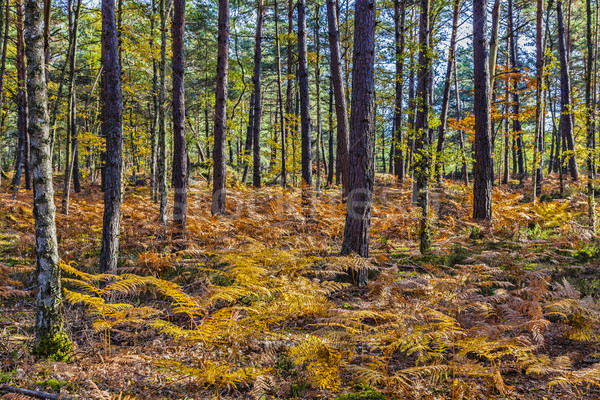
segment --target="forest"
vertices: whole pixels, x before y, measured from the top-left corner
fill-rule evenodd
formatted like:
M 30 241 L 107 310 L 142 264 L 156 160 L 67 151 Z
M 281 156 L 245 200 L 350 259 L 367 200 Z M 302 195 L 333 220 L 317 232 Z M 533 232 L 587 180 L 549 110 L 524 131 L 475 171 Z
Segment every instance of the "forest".
M 600 399 L 600 250 L 596 197 L 600 192 L 599 0 L 0 0 L 0 399 L 374 400 Z

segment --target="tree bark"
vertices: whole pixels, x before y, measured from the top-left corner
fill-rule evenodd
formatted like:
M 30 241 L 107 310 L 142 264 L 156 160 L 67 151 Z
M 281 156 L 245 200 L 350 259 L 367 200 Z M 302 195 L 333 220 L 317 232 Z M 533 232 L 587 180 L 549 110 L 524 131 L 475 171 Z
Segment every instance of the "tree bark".
M 26 77 L 25 51 L 23 18 L 23 5 L 22 0 L 17 0 L 15 4 L 16 10 L 16 20 L 17 42 L 16 47 L 17 91 L 16 100 L 18 109 L 17 128 L 19 136 L 16 152 L 15 163 L 15 173 L 11 185 L 13 192 L 13 199 L 15 199 L 19 189 L 22 174 L 24 169 L 25 175 L 25 180 L 26 190 L 31 188 L 29 168 L 30 148 L 30 144 L 27 126 L 28 119 Z
M 151 191 L 151 197 L 154 202 L 158 201 L 157 192 L 157 130 L 159 121 L 158 78 L 158 68 L 157 61 L 154 54 L 155 43 L 154 39 L 155 35 L 156 15 L 156 0 L 152 0 L 151 7 L 151 17 L 150 21 L 151 25 L 150 30 L 150 40 L 149 44 L 152 51 L 152 69 L 153 73 L 152 84 L 152 103 L 151 116 L 152 120 L 151 125 L 151 159 L 150 163 L 151 173 L 150 181 Z
M 261 102 L 261 73 L 262 51 L 262 38 L 264 7 L 262 0 L 257 0 L 257 17 L 254 56 L 254 74 L 252 79 L 254 86 L 254 108 L 253 131 L 253 186 L 257 188 L 261 187 L 261 177 L 260 136 L 262 111 Z
M 404 64 L 405 30 L 406 20 L 406 0 L 395 0 L 394 5 L 395 35 L 395 98 L 394 121 L 394 142 L 393 146 L 394 152 L 394 171 L 398 182 L 403 182 L 405 173 L 403 112 L 403 92 L 404 80 L 403 82 Z
M 355 0 L 355 23 L 352 84 L 351 117 L 350 121 L 352 146 L 350 150 L 349 179 L 349 191 L 344 236 L 341 253 L 343 255 L 355 253 L 362 257 L 369 257 L 369 234 L 371 218 L 371 209 L 374 175 L 373 148 L 374 66 L 376 6 L 374 0 Z M 354 285 L 366 285 L 368 282 L 367 269 L 361 268 L 357 270 L 349 270 Z
M 518 79 L 514 79 L 512 97 L 513 95 L 513 130 L 517 160 L 516 166 L 518 175 L 520 180 L 524 179 L 525 171 L 524 167 L 523 144 L 523 139 L 522 141 L 523 132 L 520 117 L 520 100 L 518 90 Z M 519 73 L 519 70 L 517 54 L 517 38 L 514 26 L 513 0 L 508 0 L 508 25 L 510 45 L 510 55 L 512 71 L 513 75 Z
M 540 156 L 543 145 L 543 118 L 545 117 L 543 101 L 543 79 L 544 57 L 543 22 L 544 0 L 537 0 L 536 25 L 536 114 L 534 140 L 534 149 L 532 175 L 533 185 L 533 194 L 532 198 L 534 206 L 537 200 L 537 197 L 541 192 L 542 170 L 543 160 Z
M 571 103 L 571 86 L 569 66 L 567 55 L 567 51 L 565 43 L 565 32 L 563 20 L 562 0 L 557 0 L 557 17 L 560 60 L 561 82 L 561 118 L 560 123 L 561 129 L 561 134 L 566 141 L 568 152 L 569 150 L 568 163 L 570 172 L 572 179 L 576 181 L 579 179 L 579 175 L 575 152 L 574 142 L 573 121 L 573 113 Z
M 474 60 L 474 104 L 475 126 L 475 155 L 473 201 L 473 219 L 478 220 L 492 220 L 492 173 L 491 130 L 489 62 L 487 35 L 487 2 L 483 0 L 473 0 L 473 38 Z
M 306 19 L 306 0 L 299 0 L 298 5 L 298 56 L 299 72 L 298 77 L 299 81 L 300 101 L 301 134 L 302 152 L 302 160 L 301 164 L 302 172 L 302 183 L 303 193 L 312 186 L 312 150 L 311 129 L 309 91 L 308 68 L 307 63 L 307 42 Z
M 55 210 L 52 181 L 52 170 L 50 152 L 50 138 L 48 121 L 47 94 L 47 86 L 45 76 L 45 62 L 43 32 L 43 3 L 36 0 L 26 0 L 25 11 L 25 33 L 27 44 L 26 48 L 28 64 L 27 70 L 29 109 L 29 122 L 28 127 L 31 140 L 31 151 L 33 171 L 33 191 L 36 246 L 37 300 L 36 317 L 36 336 L 33 351 L 39 355 L 59 359 L 65 359 L 70 349 L 70 342 L 63 328 L 62 305 L 62 293 L 55 221 Z
M 591 0 L 586 0 L 586 23 L 587 61 L 587 65 L 585 77 L 586 90 L 585 94 L 586 108 L 586 112 L 585 116 L 587 132 L 587 148 L 588 152 L 587 159 L 588 181 L 587 185 L 588 195 L 588 215 L 590 228 L 595 235 L 596 231 L 596 217 L 594 191 L 594 157 L 592 149 L 594 140 L 595 110 L 592 97 L 592 74 L 594 54 L 594 44 L 592 38 L 592 17 Z
M 106 139 L 106 154 L 104 204 L 104 209 L 100 269 L 101 273 L 116 272 L 118 256 L 119 242 L 122 168 L 122 100 L 117 36 L 115 14 L 115 5 L 113 0 L 102 0 L 102 48 L 101 59 L 103 70 L 101 91 L 102 103 L 102 122 L 101 127 L 103 135 Z
M 286 149 L 287 144 L 286 125 L 286 119 L 284 113 L 284 103 L 282 87 L 281 66 L 281 53 L 280 49 L 279 26 L 278 4 L 278 0 L 274 0 L 275 37 L 276 45 L 277 80 L 278 109 L 280 122 L 281 148 L 281 165 L 282 187 L 286 189 L 287 183 L 287 169 L 286 156 L 287 158 Z
M 421 0 L 420 7 L 419 50 L 417 73 L 417 80 L 416 103 L 417 110 L 415 128 L 415 160 L 414 169 L 415 179 L 414 196 L 417 204 L 421 209 L 420 232 L 420 250 L 423 254 L 429 252 L 431 248 L 431 242 L 429 220 L 429 181 L 431 157 L 429 148 L 430 144 L 429 132 L 430 128 L 430 121 L 429 117 L 430 107 L 431 50 L 431 35 L 430 26 L 431 0 Z
M 500 12 L 501 0 L 494 0 L 494 4 L 492 14 L 492 29 L 490 43 L 489 63 L 490 83 L 490 90 L 493 91 L 495 80 L 496 69 L 498 48 L 498 43 Z
M 341 59 L 338 18 L 335 0 L 327 0 L 327 12 L 330 50 L 331 64 L 331 72 L 335 102 L 335 107 L 337 127 L 337 153 L 339 157 L 341 178 L 343 195 L 344 200 L 348 195 L 348 189 L 349 181 L 348 177 L 349 171 L 348 148 L 348 119 L 346 99 L 344 91 L 344 80 Z
M 228 71 L 229 59 L 228 55 L 229 49 L 229 0 L 219 0 L 218 41 L 217 70 L 217 79 L 215 105 L 214 142 L 214 151 L 213 156 L 214 170 L 212 200 L 212 206 L 211 211 L 213 215 L 224 215 L 226 212 L 226 174 L 225 151 L 226 127 L 226 116 L 228 92 Z
M 166 134 L 166 115 L 165 111 L 166 105 L 166 58 L 167 36 L 167 17 L 170 11 L 171 1 L 168 6 L 164 3 L 168 0 L 159 0 L 159 11 L 161 22 L 161 56 L 159 66 L 160 75 L 159 104 L 159 124 L 158 147 L 158 157 L 159 199 L 159 221 L 166 226 L 167 222 L 167 206 L 168 198 L 167 175 L 167 162 L 166 149 L 167 145 Z
M 77 1 L 76 8 L 73 13 L 72 4 L 72 0 L 69 0 L 68 6 L 69 8 L 69 32 L 70 42 L 72 43 L 69 56 L 69 110 L 67 127 L 69 140 L 67 140 L 67 148 L 71 147 L 72 157 L 67 157 L 65 161 L 65 171 L 63 185 L 63 192 L 61 213 L 68 216 L 68 209 L 70 193 L 70 184 L 74 172 L 77 172 L 74 167 L 77 163 L 78 154 L 77 147 L 78 137 L 77 139 L 76 99 L 75 76 L 75 67 L 77 48 L 77 40 L 78 26 L 81 4 L 81 0 Z
M 172 182 L 174 193 L 173 219 L 174 227 L 177 231 L 177 237 L 181 237 L 186 228 L 187 208 L 188 157 L 185 127 L 185 98 L 184 79 L 185 57 L 185 0 L 174 0 L 172 31 L 172 49 L 173 53 L 172 62 L 173 100 L 172 100 L 174 136 L 173 149 Z

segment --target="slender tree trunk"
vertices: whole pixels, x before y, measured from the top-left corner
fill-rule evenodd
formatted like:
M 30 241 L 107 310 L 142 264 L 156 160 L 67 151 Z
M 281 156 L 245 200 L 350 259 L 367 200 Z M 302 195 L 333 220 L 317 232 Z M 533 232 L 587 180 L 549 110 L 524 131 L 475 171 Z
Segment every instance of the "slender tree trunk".
M 167 18 L 169 14 L 171 2 L 168 6 L 164 3 L 168 0 L 159 0 L 159 11 L 161 22 L 161 55 L 159 67 L 160 73 L 159 106 L 159 125 L 158 148 L 158 158 L 159 196 L 160 200 L 159 213 L 159 221 L 166 226 L 167 222 L 167 206 L 168 198 L 167 175 L 167 162 L 166 149 L 167 145 L 166 134 L 166 115 L 165 111 L 166 105 L 166 58 L 167 36 Z
M 255 95 L 253 129 L 253 186 L 257 188 L 261 187 L 261 175 L 260 138 L 262 110 L 261 105 L 261 73 L 262 51 L 262 34 L 263 26 L 264 6 L 262 0 L 257 0 L 257 18 L 254 57 L 254 73 L 253 80 Z
M 350 121 L 351 131 L 351 141 L 353 145 L 350 150 L 349 187 L 345 228 L 341 254 L 346 255 L 355 253 L 362 257 L 369 257 L 369 234 L 371 218 L 371 206 L 374 176 L 373 143 L 374 139 L 373 126 L 374 92 L 374 61 L 376 9 L 375 0 L 356 0 L 355 5 L 355 24 L 352 85 L 351 117 Z M 349 270 L 354 285 L 366 285 L 368 281 L 367 270 L 363 268 L 356 270 Z
M 515 135 L 516 149 L 517 163 L 516 163 L 519 180 L 523 180 L 525 173 L 524 167 L 523 144 L 523 132 L 520 117 L 520 100 L 518 90 L 518 79 L 514 79 L 513 88 L 513 134 Z M 508 0 L 508 19 L 510 47 L 510 53 L 512 73 L 517 74 L 519 73 L 518 59 L 517 54 L 517 36 L 514 29 L 513 0 Z
M 0 6 L 1 7 L 3 3 L 4 5 L 4 14 L 3 18 L 4 18 L 3 30 L 1 35 L 2 39 L 2 46 L 0 62 L 0 114 L 2 114 L 4 102 L 4 86 L 6 67 L 6 58 L 8 45 L 10 13 L 10 0 L 5 0 Z M 2 171 L 2 158 L 0 153 L 0 183 L 1 185 Z M 2 129 L 0 129 L 0 139 L 2 136 Z M 3 9 L 0 8 L 0 12 Z
M 226 116 L 228 92 L 227 89 L 228 82 L 229 48 L 228 44 L 229 40 L 229 0 L 219 0 L 219 7 L 218 38 L 217 83 L 215 105 L 214 144 L 214 176 L 213 181 L 212 204 L 211 210 L 213 215 L 224 215 L 226 212 L 226 174 L 225 151 L 226 125 Z
M 445 142 L 445 134 L 447 126 L 448 104 L 449 106 L 451 79 L 452 81 L 452 71 L 456 54 L 456 46 L 460 7 L 461 0 L 454 0 L 453 13 L 453 23 L 446 72 L 446 76 L 444 84 L 444 88 L 441 113 L 436 152 L 437 156 L 435 168 L 435 175 L 438 182 L 442 180 L 443 158 L 443 154 Z
M 510 177 L 510 155 L 511 151 L 510 144 L 510 125 L 509 121 L 510 105 L 510 90 L 508 80 L 506 80 L 505 89 L 505 124 L 504 161 L 504 168 L 502 180 L 502 184 L 508 184 Z
M 592 149 L 594 140 L 595 110 L 595 106 L 592 101 L 592 75 L 594 51 L 592 36 L 592 17 L 591 0 L 586 0 L 586 17 L 587 22 L 586 27 L 587 57 L 587 65 L 585 77 L 586 90 L 585 94 L 586 108 L 586 112 L 585 116 L 587 132 L 587 148 L 588 152 L 587 159 L 588 181 L 587 185 L 588 193 L 588 209 L 589 225 L 593 233 L 596 234 L 596 217 L 594 191 L 594 157 Z
M 569 66 L 565 41 L 565 33 L 563 21 L 562 0 L 557 0 L 557 11 L 558 33 L 560 58 L 561 82 L 561 133 L 566 141 L 568 152 L 569 150 L 568 162 L 572 180 L 579 180 L 579 175 L 578 168 L 575 154 L 573 126 L 573 113 L 571 103 L 571 86 Z
M 398 182 L 403 182 L 405 175 L 405 164 L 403 114 L 404 58 L 406 15 L 406 0 L 395 0 L 394 5 L 395 33 L 395 98 L 394 121 L 394 145 L 392 146 L 394 150 L 394 169 Z
M 415 179 L 414 196 L 417 204 L 421 209 L 420 234 L 420 253 L 428 253 L 431 248 L 431 242 L 429 220 L 429 181 L 431 156 L 429 151 L 430 143 L 429 131 L 430 127 L 429 113 L 430 109 L 431 47 L 430 17 L 431 9 L 431 0 L 421 0 L 420 7 L 419 52 L 417 75 L 417 88 L 416 105 L 417 111 L 415 129 L 415 163 L 414 167 Z
M 537 0 L 536 27 L 536 115 L 534 141 L 534 149 L 532 175 L 533 183 L 533 204 L 535 205 L 538 196 L 541 192 L 542 169 L 541 148 L 543 144 L 542 136 L 544 112 L 545 108 L 543 104 L 543 79 L 544 57 L 543 28 L 543 22 L 544 0 Z
M 299 0 L 298 5 L 298 56 L 299 72 L 298 77 L 299 81 L 300 101 L 301 134 L 302 146 L 302 186 L 304 195 L 303 198 L 305 198 L 309 189 L 312 185 L 312 151 L 311 128 L 309 94 L 308 65 L 307 67 L 307 42 L 306 19 L 306 0 Z
M 103 227 L 100 261 L 100 269 L 101 273 L 116 272 L 119 246 L 122 163 L 122 102 L 119 59 L 116 26 L 114 0 L 102 0 L 102 49 L 101 60 L 103 69 L 101 93 L 102 101 L 102 133 L 106 140 L 106 156 Z
M 72 43 L 71 50 L 69 56 L 69 109 L 67 129 L 69 132 L 68 136 L 71 140 L 67 140 L 67 149 L 71 149 L 72 157 L 67 157 L 65 161 L 65 170 L 63 186 L 63 192 L 61 213 L 68 216 L 68 209 L 70 193 L 70 185 L 73 173 L 78 171 L 74 171 L 74 167 L 77 162 L 77 158 L 78 154 L 77 149 L 77 124 L 76 113 L 77 109 L 76 104 L 75 71 L 75 67 L 77 48 L 77 40 L 78 26 L 81 4 L 81 0 L 77 1 L 76 8 L 73 13 L 72 0 L 69 0 L 68 4 L 69 12 L 69 36 Z
M 157 131 L 159 119 L 158 76 L 158 64 L 154 54 L 155 44 L 154 37 L 155 39 L 156 11 L 156 0 L 152 0 L 151 6 L 152 10 L 151 11 L 150 46 L 152 53 L 152 68 L 153 72 L 152 85 L 152 103 L 151 116 L 152 120 L 151 125 L 151 163 L 150 161 L 151 173 L 150 183 L 151 189 L 151 197 L 154 202 L 158 202 L 157 189 Z
M 29 160 L 30 156 L 29 151 L 30 147 L 29 138 L 27 127 L 28 118 L 26 78 L 25 49 L 23 19 L 23 5 L 22 0 L 17 0 L 15 4 L 16 10 L 16 28 L 17 34 L 16 57 L 17 79 L 17 87 L 18 85 L 16 100 L 18 108 L 17 127 L 19 136 L 15 161 L 15 173 L 11 184 L 11 188 L 14 192 L 12 198 L 16 198 L 20 185 L 21 177 L 24 169 L 26 189 L 30 189 L 31 185 L 29 169 Z
M 332 185 L 334 181 L 334 166 L 335 162 L 334 153 L 334 146 L 333 123 L 333 83 L 330 75 L 329 82 L 329 99 L 328 122 L 328 128 L 329 138 L 328 142 L 329 148 L 328 155 L 329 159 L 328 166 L 328 173 L 327 184 Z
M 459 142 L 459 147 L 462 167 L 461 169 L 462 173 L 462 177 L 467 187 L 469 184 L 469 180 L 467 158 L 465 150 L 464 135 L 462 130 L 458 130 Z M 460 100 L 460 94 L 458 84 L 458 71 L 457 73 L 458 66 L 455 58 L 454 72 L 455 92 L 455 96 L 457 120 L 460 123 L 462 119 L 461 105 Z
M 174 0 L 172 31 L 172 65 L 173 99 L 172 103 L 173 111 L 173 134 L 174 138 L 173 147 L 172 182 L 174 193 L 173 220 L 174 226 L 177 231 L 177 237 L 181 236 L 186 229 L 187 209 L 188 155 L 185 128 L 185 98 L 184 79 L 185 57 L 185 0 Z
M 329 37 L 331 61 L 331 72 L 333 88 L 335 99 L 335 105 L 337 128 L 337 152 L 340 163 L 340 173 L 335 176 L 341 175 L 342 187 L 344 200 L 348 195 L 348 188 L 349 182 L 348 177 L 349 171 L 348 148 L 348 118 L 346 100 L 344 89 L 344 80 L 341 59 L 340 43 L 338 22 L 339 18 L 336 8 L 335 0 L 327 0 L 327 9 Z
M 43 33 L 43 3 L 35 0 L 26 0 L 25 11 L 25 33 L 27 44 L 26 48 L 28 64 L 27 73 L 30 120 L 28 126 L 31 142 L 33 174 L 33 192 L 36 246 L 37 301 L 36 318 L 36 335 L 34 345 L 34 352 L 39 355 L 60 360 L 66 359 L 70 350 L 70 342 L 63 328 L 61 275 L 58 256 L 52 178 L 52 170 L 49 144 L 50 140 L 48 121 L 47 96 L 47 86 L 45 78 L 45 63 Z
M 492 14 L 492 29 L 490 43 L 489 63 L 490 81 L 490 90 L 493 91 L 495 80 L 496 69 L 498 48 L 498 40 L 500 20 L 500 14 L 501 0 L 494 0 L 494 4 Z
M 322 155 L 321 151 L 322 141 L 322 128 L 321 105 L 321 90 L 320 92 L 321 84 L 320 59 L 319 27 L 320 5 L 315 5 L 315 15 L 314 34 L 316 58 L 315 67 L 315 79 L 317 103 L 317 132 L 316 155 L 317 172 L 316 183 L 316 187 L 317 193 L 320 189 L 321 183 L 321 165 Z
M 473 202 L 473 219 L 478 220 L 492 220 L 492 174 L 491 131 L 489 63 L 487 36 L 487 5 L 485 0 L 473 0 L 473 38 L 474 60 L 474 104 L 475 126 L 475 156 Z
M 286 156 L 287 136 L 286 134 L 287 130 L 286 121 L 284 113 L 283 94 L 282 88 L 281 59 L 279 29 L 278 0 L 274 0 L 275 35 L 276 47 L 277 78 L 278 109 L 280 122 L 281 148 L 281 167 L 282 187 L 286 189 L 287 183 L 287 171 Z
M 242 180 L 244 184 L 246 183 L 249 167 L 249 163 L 250 153 L 252 149 L 253 137 L 254 112 L 255 94 L 254 90 L 251 95 L 249 109 L 249 116 L 244 148 L 244 166 Z
M 287 149 L 287 139 L 290 135 L 292 127 L 296 127 L 292 122 L 293 98 L 294 71 L 291 39 L 293 32 L 293 12 L 294 8 L 293 1 L 289 0 L 288 5 L 288 28 L 287 51 L 287 74 L 286 97 L 286 124 L 285 122 L 286 130 L 286 139 L 283 143 L 282 148 Z M 286 174 L 282 175 L 282 185 L 287 188 L 287 161 L 286 163 Z M 295 176 L 294 164 L 293 163 L 291 168 L 293 176 Z M 293 145 L 293 138 L 292 143 Z

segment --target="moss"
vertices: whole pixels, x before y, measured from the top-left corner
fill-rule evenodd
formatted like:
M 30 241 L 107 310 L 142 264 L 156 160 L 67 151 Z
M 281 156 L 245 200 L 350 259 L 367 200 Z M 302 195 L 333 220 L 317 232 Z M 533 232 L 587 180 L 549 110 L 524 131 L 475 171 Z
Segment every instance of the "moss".
M 56 361 L 67 361 L 72 347 L 72 343 L 66 334 L 62 329 L 57 329 L 57 330 L 49 334 L 36 343 L 33 350 L 33 353 L 39 356 L 47 358 Z
M 37 381 L 36 384 L 40 386 L 42 386 L 48 389 L 51 389 L 56 392 L 60 392 L 60 391 L 62 387 L 67 385 L 67 381 L 62 381 L 52 378 L 51 378 L 44 381 Z
M 388 400 L 388 396 L 384 394 L 369 387 L 366 387 L 365 390 L 353 393 L 345 394 L 337 397 L 333 400 Z

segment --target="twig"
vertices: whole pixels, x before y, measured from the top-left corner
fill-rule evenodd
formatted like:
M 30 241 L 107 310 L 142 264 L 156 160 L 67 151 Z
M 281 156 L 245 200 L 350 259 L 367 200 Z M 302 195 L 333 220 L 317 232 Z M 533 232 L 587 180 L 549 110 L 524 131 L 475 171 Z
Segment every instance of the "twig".
M 44 392 L 24 389 L 11 386 L 5 384 L 0 386 L 0 391 L 15 393 L 25 395 L 42 399 L 57 400 L 72 400 L 71 398 L 65 397 L 61 395 L 53 394 Z

